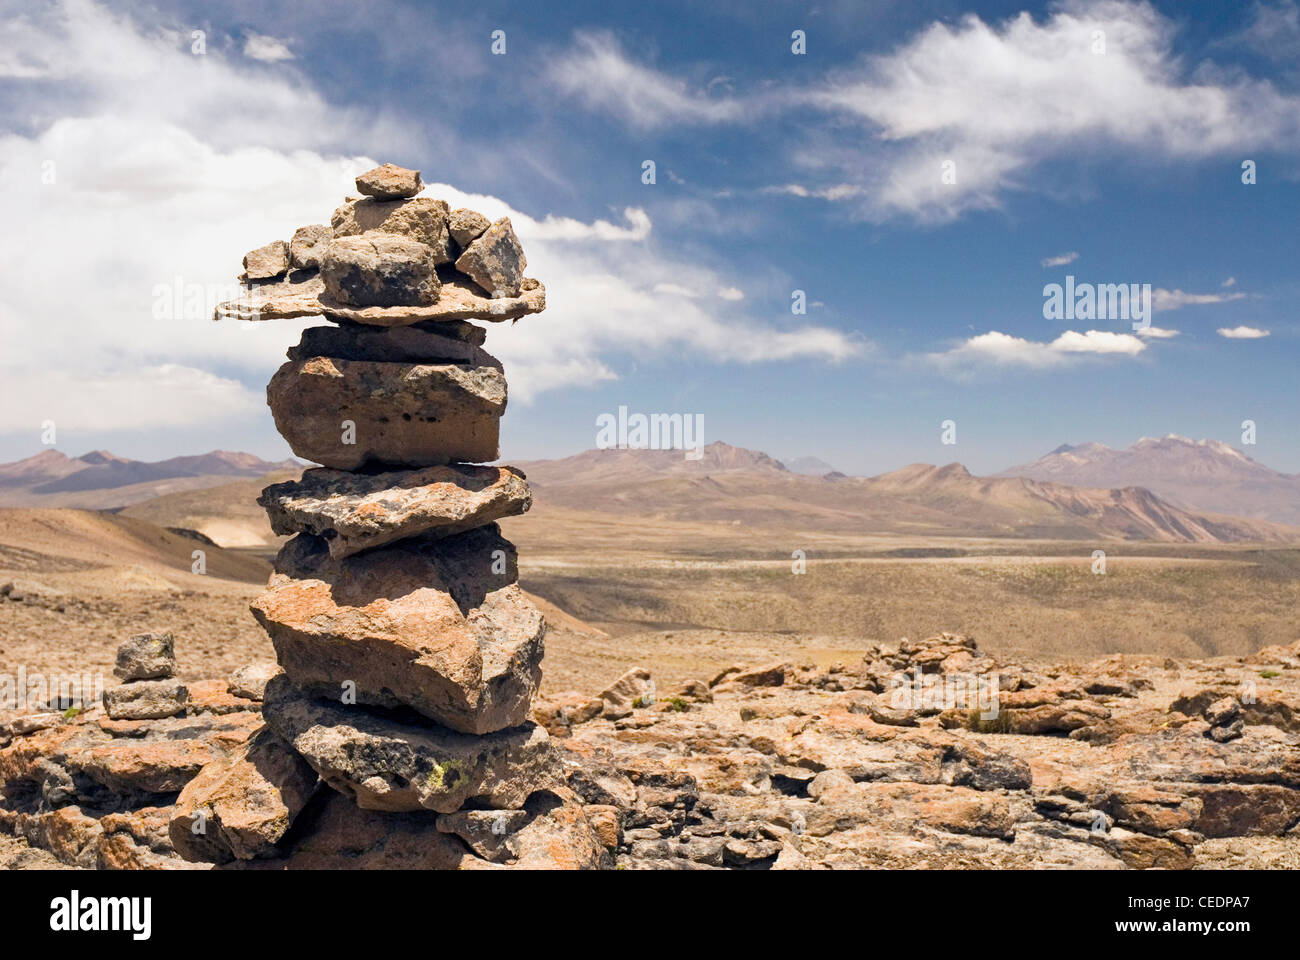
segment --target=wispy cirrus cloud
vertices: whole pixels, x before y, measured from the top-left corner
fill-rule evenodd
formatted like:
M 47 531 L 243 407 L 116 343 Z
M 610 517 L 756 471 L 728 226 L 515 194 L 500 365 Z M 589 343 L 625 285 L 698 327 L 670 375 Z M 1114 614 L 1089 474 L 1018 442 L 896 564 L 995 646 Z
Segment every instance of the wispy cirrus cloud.
M 691 82 L 636 60 L 609 34 L 578 34 L 571 49 L 558 57 L 549 77 L 560 92 L 639 129 L 657 129 L 672 124 L 750 124 L 767 121 L 775 111 L 797 123 L 811 111 L 814 143 L 793 147 L 788 162 L 825 181 L 819 185 L 803 177 L 768 191 L 845 203 L 868 220 L 902 217 L 943 222 L 969 211 L 998 208 L 1009 193 L 1040 188 L 1031 173 L 1041 165 L 1107 150 L 1134 150 L 1161 158 L 1205 158 L 1253 149 L 1293 149 L 1300 144 L 1300 99 L 1266 81 L 1204 63 L 1191 70 L 1175 49 L 1178 25 L 1149 4 L 1113 0 L 1068 0 L 1040 20 L 1025 12 L 996 23 L 970 14 L 953 23 L 934 22 L 883 54 L 868 56 L 851 67 L 829 71 L 819 79 L 712 97 L 705 81 Z M 826 113 L 838 117 L 833 133 L 821 121 Z
M 1059 255 L 1045 258 L 1040 261 L 1042 267 L 1049 268 L 1067 265 L 1076 261 L 1079 257 L 1079 252 L 1072 251 Z
M 589 108 L 610 113 L 639 129 L 657 129 L 672 124 L 712 124 L 741 122 L 753 111 L 753 105 L 728 94 L 714 95 L 712 90 L 726 90 L 730 82 L 716 76 L 696 85 L 636 61 L 629 56 L 613 34 L 606 32 L 581 32 L 576 35 L 571 49 L 555 58 L 547 73 L 551 83 L 562 93 L 574 98 Z

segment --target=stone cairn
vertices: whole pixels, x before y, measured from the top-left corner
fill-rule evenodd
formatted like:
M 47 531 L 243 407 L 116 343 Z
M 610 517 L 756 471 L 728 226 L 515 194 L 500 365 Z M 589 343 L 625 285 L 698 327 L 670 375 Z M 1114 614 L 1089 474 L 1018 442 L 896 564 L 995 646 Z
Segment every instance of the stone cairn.
M 182 857 L 213 862 L 284 860 L 333 866 L 345 850 L 395 844 L 382 859 L 348 864 L 421 867 L 600 866 L 605 855 L 564 780 L 557 752 L 529 711 L 540 680 L 545 622 L 517 585 L 516 551 L 494 521 L 527 511 L 532 498 L 524 474 L 510 467 L 480 465 L 498 458 L 498 427 L 507 402 L 503 364 L 482 349 L 486 331 L 470 320 L 502 321 L 545 309 L 545 289 L 522 274 L 527 262 L 508 217 L 491 223 L 483 214 L 424 197 L 420 172 L 387 164 L 356 178 L 361 198 L 347 199 L 327 225 L 307 226 L 244 257 L 244 296 L 219 307 L 217 316 L 265 319 L 320 315 L 330 323 L 308 328 L 268 385 L 268 402 L 278 429 L 298 457 L 323 465 L 261 492 L 275 533 L 292 536 L 278 554 L 268 588 L 250 607 L 273 641 L 282 674 L 269 679 L 263 695 L 264 728 L 241 753 L 206 767 L 179 796 L 169 833 Z

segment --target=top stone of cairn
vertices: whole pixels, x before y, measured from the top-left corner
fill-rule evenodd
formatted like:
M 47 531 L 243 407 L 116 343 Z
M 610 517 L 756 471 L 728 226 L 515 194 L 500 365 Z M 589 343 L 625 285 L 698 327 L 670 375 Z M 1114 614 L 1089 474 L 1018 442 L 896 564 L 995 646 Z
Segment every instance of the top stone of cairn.
M 357 190 L 363 195 L 382 200 L 406 199 L 416 196 L 424 187 L 420 172 L 390 164 L 385 164 L 358 176 L 355 181 Z

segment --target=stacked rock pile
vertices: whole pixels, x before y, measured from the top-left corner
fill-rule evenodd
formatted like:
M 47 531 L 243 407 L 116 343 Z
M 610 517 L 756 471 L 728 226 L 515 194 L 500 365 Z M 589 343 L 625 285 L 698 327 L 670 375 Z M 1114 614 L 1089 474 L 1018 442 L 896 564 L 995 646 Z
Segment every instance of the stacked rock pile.
M 262 709 L 268 730 L 258 749 L 294 753 L 357 811 L 428 812 L 428 843 L 445 848 L 438 864 L 536 862 L 527 838 L 567 831 L 573 863 L 596 865 L 602 855 L 577 802 L 568 794 L 549 735 L 530 720 L 531 701 L 539 686 L 545 624 L 517 584 L 516 553 L 494 521 L 527 511 L 532 500 L 524 474 L 509 467 L 480 465 L 498 458 L 498 426 L 507 402 L 502 364 L 481 348 L 486 331 L 467 320 L 499 320 L 544 309 L 544 288 L 522 275 L 527 262 L 510 223 L 422 197 L 420 172 L 386 165 L 356 178 L 360 194 L 336 209 L 329 226 L 310 226 L 244 257 L 246 296 L 218 309 L 222 316 L 289 316 L 310 308 L 331 323 L 307 329 L 267 388 L 276 426 L 297 456 L 324 465 L 305 472 L 300 480 L 272 485 L 259 497 L 277 534 L 293 536 L 280 551 L 267 591 L 252 603 L 252 612 L 271 636 L 283 673 L 266 684 Z M 275 763 L 236 760 L 197 778 L 179 799 L 171 833 L 179 851 L 196 859 L 279 857 L 278 842 L 306 801 L 300 767 L 279 757 Z M 246 811 L 234 793 L 292 785 L 274 828 L 260 823 L 252 844 L 222 818 L 222 810 Z
M 113 673 L 123 681 L 122 685 L 105 691 L 103 699 L 106 712 L 112 720 L 150 720 L 171 717 L 183 712 L 189 700 L 189 691 L 183 683 L 173 679 L 176 667 L 172 634 L 149 634 L 135 635 L 119 647 Z

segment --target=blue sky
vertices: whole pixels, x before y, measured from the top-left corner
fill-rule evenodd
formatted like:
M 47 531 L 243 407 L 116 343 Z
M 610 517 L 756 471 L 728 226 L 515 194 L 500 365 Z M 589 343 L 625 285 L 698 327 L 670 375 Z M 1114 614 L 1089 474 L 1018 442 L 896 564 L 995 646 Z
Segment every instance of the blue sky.
M 46 419 L 69 455 L 100 446 L 145 459 L 220 447 L 283 457 L 261 391 L 301 325 L 263 323 L 257 331 L 204 321 L 202 309 L 157 309 L 160 285 L 211 293 L 232 279 L 244 250 L 324 219 L 371 160 L 418 166 L 432 193 L 513 218 L 552 308 L 488 339 L 511 375 L 512 401 L 502 429 L 505 458 L 561 456 L 594 446 L 597 416 L 626 404 L 632 411 L 704 414 L 705 436 L 782 455 L 816 454 L 849 473 L 877 473 L 915 461 L 959 461 L 982 473 L 1031 459 L 1064 442 L 1128 443 L 1171 432 L 1239 444 L 1243 419 L 1256 421 L 1258 444 L 1245 452 L 1276 469 L 1300 472 L 1297 387 L 1297 216 L 1300 206 L 1300 18 L 1295 3 L 831 3 L 481 4 L 317 3 L 308 17 L 254 3 L 100 4 L 79 0 L 40 10 L 5 1 L 0 59 L 0 187 L 12 224 L 0 253 L 15 269 L 0 292 L 0 328 L 6 335 L 0 458 L 36 453 Z M 1135 335 L 1127 319 L 1044 320 L 1043 287 L 1070 274 L 1080 282 L 1151 284 L 1157 335 Z M 957 421 L 957 445 L 940 444 L 940 422 Z M 794 289 L 806 291 L 807 315 L 790 314 Z M 792 31 L 805 31 L 807 54 L 791 53 Z M 505 30 L 506 54 L 491 53 L 492 31 Z M 1257 183 L 1242 184 L 1244 160 L 1255 161 Z M 656 162 L 656 183 L 642 183 L 643 161 Z

